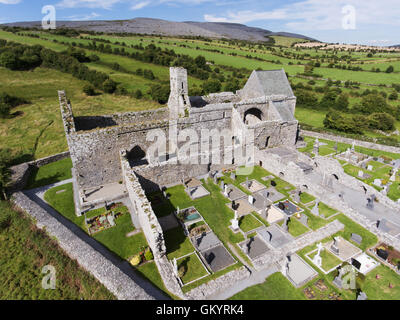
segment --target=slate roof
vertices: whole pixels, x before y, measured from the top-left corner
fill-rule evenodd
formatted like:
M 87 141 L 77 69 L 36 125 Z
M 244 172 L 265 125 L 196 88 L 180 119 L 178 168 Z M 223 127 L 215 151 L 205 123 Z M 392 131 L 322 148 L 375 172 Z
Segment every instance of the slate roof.
M 284 70 L 280 69 L 280 70 L 255 71 L 254 72 L 258 81 L 263 92 L 263 95 L 267 96 L 274 95 L 282 95 L 290 97 L 294 96 L 293 92 Z

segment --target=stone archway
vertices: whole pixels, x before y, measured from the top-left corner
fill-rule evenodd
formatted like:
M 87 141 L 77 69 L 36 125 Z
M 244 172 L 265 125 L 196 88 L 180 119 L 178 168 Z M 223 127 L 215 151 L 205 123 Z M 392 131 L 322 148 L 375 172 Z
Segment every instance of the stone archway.
M 246 125 L 249 121 L 257 121 L 258 118 L 258 121 L 263 121 L 263 113 L 260 109 L 256 108 L 251 108 L 247 110 L 246 110 L 244 114 L 243 121 Z

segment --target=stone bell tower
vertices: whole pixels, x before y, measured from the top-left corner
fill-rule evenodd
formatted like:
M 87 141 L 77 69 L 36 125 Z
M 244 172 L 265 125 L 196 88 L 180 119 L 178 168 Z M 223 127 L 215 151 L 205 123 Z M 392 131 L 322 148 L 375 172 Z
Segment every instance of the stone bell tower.
M 179 67 L 170 67 L 170 94 L 168 102 L 168 105 L 170 113 L 170 119 L 177 119 L 181 117 L 185 117 L 186 113 L 190 107 L 190 103 L 188 93 L 187 70 L 183 68 Z

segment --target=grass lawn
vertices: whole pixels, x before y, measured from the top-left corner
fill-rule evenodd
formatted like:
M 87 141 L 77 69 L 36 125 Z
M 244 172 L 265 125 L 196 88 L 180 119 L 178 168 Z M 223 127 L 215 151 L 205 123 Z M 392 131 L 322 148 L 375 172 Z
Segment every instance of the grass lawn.
M 164 237 L 167 250 L 167 257 L 171 260 L 175 258 L 178 258 L 185 255 L 195 251 L 195 249 L 192 244 L 189 238 L 185 236 L 183 230 L 180 226 L 175 228 L 174 228 L 164 232 Z
M 247 232 L 262 226 L 263 224 L 256 219 L 251 213 L 240 218 L 239 222 L 239 226 L 242 231 Z
M 303 204 L 307 204 L 315 200 L 315 197 L 305 192 L 302 192 L 300 195 L 300 199 Z
M 181 278 L 183 284 L 196 280 L 208 274 L 207 270 L 204 267 L 199 259 L 196 254 L 192 254 L 188 256 L 178 260 L 177 262 L 178 266 L 178 270 L 183 267 L 186 271 Z
M 56 241 L 44 231 L 37 228 L 28 216 L 14 210 L 8 202 L 0 201 L 1 216 L 0 231 L 0 249 L 1 253 L 0 266 L 0 298 L 6 300 L 105 300 L 116 299 L 111 293 L 89 273 L 80 267 L 77 262 L 69 257 Z M 56 290 L 44 290 L 41 286 L 41 281 L 44 276 L 41 272 L 42 268 L 47 265 L 53 265 L 57 271 Z
M 35 168 L 30 174 L 26 189 L 31 189 L 51 184 L 72 178 L 72 174 L 71 171 L 72 167 L 72 163 L 71 158 L 67 158 L 45 165 L 39 168 Z
M 303 208 L 304 210 L 304 212 L 303 213 L 307 215 L 308 219 L 308 225 L 312 230 L 316 230 L 322 227 L 328 223 L 326 220 L 313 214 L 307 209 Z
M 297 289 L 279 272 L 273 274 L 266 279 L 264 283 L 249 287 L 231 297 L 230 300 L 305 300 L 305 298 L 301 291 Z
M 319 204 L 319 213 L 323 215 L 326 218 L 328 218 L 334 214 L 338 212 L 338 211 L 332 208 L 321 202 Z
M 369 273 L 367 275 L 364 282 L 361 286 L 363 292 L 365 292 L 370 300 L 400 300 L 400 276 L 392 270 L 384 265 L 380 265 Z M 375 279 L 378 273 L 381 277 L 380 279 Z M 389 288 L 389 283 L 393 284 L 393 288 Z
M 297 237 L 309 231 L 309 229 L 300 222 L 294 217 L 292 217 L 289 222 L 288 225 L 288 230 L 290 234 L 294 237 Z
M 321 266 L 323 270 L 328 271 L 342 263 L 342 261 L 332 254 L 326 249 L 322 250 L 320 255 L 322 259 L 322 264 Z M 316 251 L 309 255 L 309 256 L 312 260 L 317 253 L 317 251 Z
M 341 213 L 332 218 L 332 220 L 338 220 L 345 225 L 345 229 L 336 234 L 337 235 L 341 236 L 363 250 L 365 250 L 377 244 L 378 240 L 376 236 L 343 214 Z M 351 234 L 354 233 L 361 235 L 362 241 L 361 246 L 351 241 Z
M 48 190 L 44 195 L 44 200 L 48 203 L 63 216 L 77 225 L 86 231 L 86 229 L 83 216 L 79 217 L 75 214 L 75 209 L 73 195 L 73 183 L 67 183 L 69 184 L 62 185 Z
M 134 230 L 130 215 L 126 208 L 127 207 L 119 207 L 113 210 L 117 212 L 121 211 L 125 213 L 116 220 L 116 226 L 102 231 L 93 235 L 92 237 L 123 259 L 125 259 L 138 253 L 142 247 L 147 247 L 148 245 L 143 233 L 139 233 L 127 239 L 126 234 Z M 53 188 L 47 191 L 44 196 L 45 200 L 56 210 L 65 217 L 77 225 L 86 232 L 87 232 L 84 220 L 84 216 L 78 217 L 76 216 L 73 198 L 72 183 L 71 183 Z M 87 213 L 87 218 L 96 216 L 105 212 L 105 208 L 98 208 Z M 61 193 L 56 193 L 62 190 L 67 190 Z
M 101 243 L 111 251 L 115 253 L 122 259 L 127 259 L 132 256 L 137 254 L 143 249 L 148 246 L 146 239 L 143 233 L 141 232 L 130 237 L 126 237 L 126 234 L 134 230 L 135 229 L 132 223 L 130 214 L 126 213 L 121 216 L 115 220 L 116 226 L 97 233 L 93 236 L 97 241 Z

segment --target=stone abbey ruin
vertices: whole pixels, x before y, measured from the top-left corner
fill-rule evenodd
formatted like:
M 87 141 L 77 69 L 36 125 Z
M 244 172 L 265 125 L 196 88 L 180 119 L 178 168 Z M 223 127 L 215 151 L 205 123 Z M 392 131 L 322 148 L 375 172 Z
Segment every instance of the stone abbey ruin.
M 102 196 L 98 199 L 93 199 L 97 189 L 113 185 L 122 192 L 123 170 L 121 162 L 121 151 L 125 154 L 130 166 L 135 172 L 143 188 L 147 191 L 156 188 L 170 185 L 185 179 L 206 174 L 210 171 L 223 169 L 227 164 L 213 164 L 212 159 L 213 153 L 218 153 L 222 157 L 226 151 L 225 147 L 210 151 L 205 156 L 211 160 L 205 164 L 193 165 L 174 162 L 175 150 L 184 143 L 171 140 L 165 141 L 166 153 L 158 155 L 158 159 L 149 164 L 145 157 L 152 142 L 147 139 L 148 132 L 155 129 L 162 130 L 168 138 L 174 129 L 178 133 L 185 128 L 194 129 L 200 137 L 202 129 L 230 130 L 233 140 L 250 129 L 254 130 L 254 145 L 260 150 L 272 147 L 295 145 L 298 129 L 298 122 L 294 117 L 296 100 L 284 70 L 253 71 L 244 88 L 234 93 L 230 92 L 218 93 L 200 97 L 188 97 L 187 71 L 182 68 L 170 68 L 170 81 L 171 91 L 167 107 L 150 111 L 134 112 L 94 117 L 74 117 L 71 106 L 64 92 L 59 92 L 62 117 L 74 169 L 78 192 L 79 206 L 82 210 L 99 201 L 112 200 Z
M 222 292 L 234 283 L 250 277 L 253 271 L 246 264 L 184 293 L 182 279 L 178 274 L 176 260 L 169 258 L 165 237 L 166 224 L 181 225 L 195 248 L 193 254 L 207 270 L 217 271 L 228 267 L 237 261 L 202 217 L 195 207 L 178 208 L 167 216 L 157 217 L 151 193 L 161 191 L 164 198 L 169 200 L 168 187 L 183 186 L 186 193 L 192 200 L 210 194 L 202 185 L 206 178 L 212 178 L 220 193 L 228 200 L 226 204 L 235 216 L 228 227 L 232 233 L 240 232 L 247 236 L 237 246 L 250 260 L 254 270 L 279 269 L 297 288 L 318 274 L 296 257 L 293 253 L 335 234 L 345 227 L 338 219 L 326 220 L 322 227 L 310 229 L 307 222 L 311 214 L 320 218 L 319 207 L 320 201 L 345 215 L 395 248 L 400 248 L 400 237 L 395 237 L 373 222 L 376 217 L 390 216 L 390 212 L 398 212 L 400 205 L 365 183 L 347 174 L 336 159 L 319 155 L 320 144 L 316 139 L 313 158 L 297 150 L 304 142 L 299 139 L 299 125 L 294 116 L 296 100 L 284 70 L 253 71 L 243 89 L 233 92 L 214 93 L 207 96 L 189 97 L 187 74 L 184 68 L 170 68 L 170 95 L 167 107 L 156 110 L 87 117 L 74 117 L 71 106 L 64 91 L 59 91 L 61 113 L 73 167 L 72 178 L 76 215 L 83 215 L 94 208 L 120 200 L 127 201 L 132 218 L 141 229 L 154 256 L 154 260 L 163 282 L 169 292 L 182 299 L 205 299 Z M 226 185 L 223 177 L 230 173 L 233 182 L 243 164 L 257 165 L 273 175 L 260 178 L 271 183 L 268 188 L 259 182 L 247 179 L 240 185 L 252 193 L 247 195 L 232 185 Z M 238 227 L 239 215 L 263 219 L 269 223 L 255 229 L 257 234 L 248 240 L 248 234 Z M 190 212 L 190 218 L 203 220 L 207 229 L 198 237 L 190 234 L 187 228 L 189 216 L 180 217 L 181 212 Z M 311 193 L 315 199 L 312 212 L 306 216 L 298 206 L 301 193 Z M 308 231 L 296 237 L 289 234 L 288 225 L 289 218 L 296 215 Z M 288 187 L 289 200 L 278 202 L 284 196 L 274 188 L 275 179 L 288 182 L 294 187 Z M 238 158 L 249 145 L 254 152 L 250 155 L 245 152 L 245 162 Z M 348 161 L 355 153 L 354 146 L 345 153 Z M 201 139 L 195 140 L 185 134 L 178 137 L 188 130 Z M 181 149 L 187 150 L 193 147 L 197 152 L 181 155 Z M 287 261 L 287 256 L 294 256 L 294 262 Z M 337 238 L 333 244 L 345 245 Z M 293 271 L 300 269 L 304 271 L 300 275 Z M 277 221 L 283 221 L 281 228 Z M 376 203 L 370 204 L 372 197 Z

